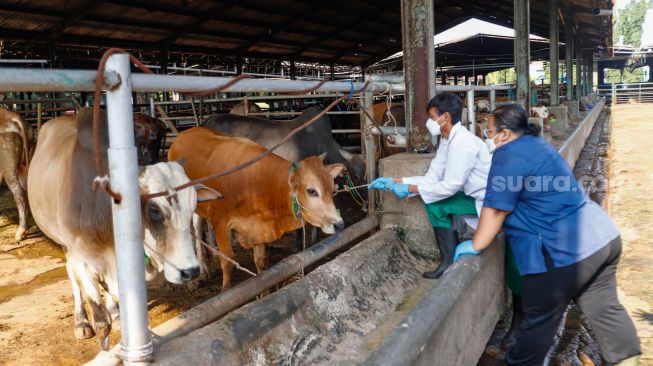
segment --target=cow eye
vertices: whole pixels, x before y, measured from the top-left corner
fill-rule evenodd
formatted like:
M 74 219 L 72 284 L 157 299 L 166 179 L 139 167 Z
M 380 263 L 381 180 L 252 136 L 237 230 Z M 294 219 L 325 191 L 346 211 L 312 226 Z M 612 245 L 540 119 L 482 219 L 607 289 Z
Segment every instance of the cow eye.
M 150 206 L 149 209 L 149 216 L 152 221 L 158 222 L 162 222 L 164 219 L 163 215 L 161 211 L 158 207 L 154 206 Z
M 314 197 L 318 197 L 319 196 L 318 192 L 314 189 L 310 188 L 307 189 L 307 194 L 310 196 Z

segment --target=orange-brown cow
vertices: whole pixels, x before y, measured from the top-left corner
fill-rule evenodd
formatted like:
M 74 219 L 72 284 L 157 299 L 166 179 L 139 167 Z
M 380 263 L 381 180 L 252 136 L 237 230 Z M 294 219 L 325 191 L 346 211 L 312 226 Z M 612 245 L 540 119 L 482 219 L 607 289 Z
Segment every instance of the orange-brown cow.
M 344 223 L 333 203 L 333 179 L 343 171 L 344 164 L 323 165 L 322 157 L 308 157 L 295 164 L 276 155 L 272 154 L 252 165 L 231 174 L 208 182 L 207 186 L 220 190 L 224 197 L 221 201 L 198 205 L 197 213 L 212 223 L 219 250 L 228 257 L 233 257 L 231 242 L 231 231 L 235 233 L 236 241 L 244 248 L 253 250 L 255 264 L 259 273 L 266 268 L 266 244 L 279 239 L 285 233 L 301 228 L 302 222 L 299 216 L 312 225 L 320 228 L 329 235 L 344 227 Z M 234 167 L 251 159 L 266 151 L 264 147 L 248 139 L 237 137 L 227 137 L 204 127 L 195 127 L 180 133 L 171 147 L 168 156 L 169 161 L 183 159 L 186 173 L 192 180 Z M 221 257 L 223 277 L 222 290 L 230 288 L 233 265 Z

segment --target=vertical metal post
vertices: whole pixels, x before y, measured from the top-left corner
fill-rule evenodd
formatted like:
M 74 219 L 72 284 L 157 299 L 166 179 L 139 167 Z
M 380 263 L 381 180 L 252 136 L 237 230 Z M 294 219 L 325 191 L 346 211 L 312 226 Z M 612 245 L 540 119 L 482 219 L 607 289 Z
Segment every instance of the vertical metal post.
M 517 102 L 528 111 L 530 110 L 530 79 L 529 75 L 530 57 L 530 46 L 529 42 L 530 26 L 530 21 L 529 0 L 514 0 L 514 17 L 513 22 L 515 31 L 514 50 L 514 60 L 517 83 L 516 94 Z
M 149 99 L 150 111 L 150 116 L 154 118 L 156 118 L 156 111 L 155 107 L 154 100 L 151 96 Z
M 426 117 L 424 109 L 430 99 L 435 96 L 435 64 L 434 41 L 434 0 L 401 0 L 401 8 L 403 51 L 404 56 L 403 60 L 405 84 L 405 117 L 407 132 L 407 148 L 409 152 L 415 149 L 420 150 L 430 147 L 432 143 L 431 135 L 426 128 Z
M 329 70 L 330 68 L 330 80 L 333 81 L 335 80 L 335 68 L 334 63 L 330 63 Z
M 595 69 L 594 64 L 594 52 L 590 50 L 588 61 L 588 66 L 589 70 L 588 75 L 588 85 L 589 93 L 593 95 L 594 89 L 594 73 Z
M 490 97 L 490 110 L 493 112 L 496 108 L 496 91 L 495 89 L 491 89 L 489 93 Z
M 109 171 L 112 187 L 123 196 L 120 204 L 112 203 L 113 222 L 119 293 L 121 332 L 121 349 L 126 365 L 144 363 L 151 358 L 153 347 L 149 329 L 143 255 L 144 251 L 141 227 L 141 205 L 138 178 L 137 153 L 134 143 L 134 128 L 131 98 L 131 85 L 130 62 L 128 54 L 114 54 L 107 60 L 106 72 L 115 72 L 120 76 L 121 84 L 113 90 L 107 92 L 108 125 L 110 146 L 108 151 Z
M 466 92 L 467 106 L 468 129 L 474 134 L 476 133 L 476 120 L 475 109 L 474 92 L 473 88 Z
M 574 43 L 575 51 L 574 51 L 576 62 L 576 70 L 575 74 L 576 84 L 576 100 L 579 100 L 582 95 L 582 72 L 581 74 L 582 68 L 582 47 L 580 34 L 580 30 L 581 29 L 577 28 L 579 32 L 575 33 Z
M 642 86 L 641 82 L 638 86 L 638 103 L 641 103 L 642 102 L 641 98 L 642 100 Z
M 244 110 L 243 114 L 245 115 L 243 116 L 249 116 L 249 100 L 247 96 L 244 96 L 242 100 Z
M 39 131 L 41 130 L 42 122 L 42 102 L 40 99 L 37 103 L 37 131 Z
M 362 148 L 366 161 L 366 169 L 367 183 L 371 183 L 376 178 L 377 172 L 376 149 L 377 151 L 376 138 L 372 133 L 372 129 L 374 126 L 374 122 L 367 117 L 367 115 L 362 111 L 365 110 L 371 115 L 373 115 L 373 93 L 369 92 L 364 92 L 360 94 L 360 106 L 361 110 L 360 117 L 360 123 L 362 142 Z M 372 190 L 368 195 L 368 213 L 372 213 L 376 208 L 376 197 Z
M 558 11 L 558 0 L 549 0 L 549 22 L 550 44 L 550 99 L 549 104 L 556 107 L 559 103 L 559 34 Z
M 290 76 L 291 80 L 295 80 L 296 78 L 296 65 L 294 60 L 291 60 L 290 63 Z
M 612 86 L 611 104 L 616 106 L 617 102 L 617 90 L 616 85 L 617 84 L 613 83 Z

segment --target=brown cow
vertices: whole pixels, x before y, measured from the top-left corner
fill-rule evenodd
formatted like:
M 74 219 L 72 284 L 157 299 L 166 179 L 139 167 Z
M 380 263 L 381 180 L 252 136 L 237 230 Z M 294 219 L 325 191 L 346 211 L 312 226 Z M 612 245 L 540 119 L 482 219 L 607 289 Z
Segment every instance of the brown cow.
M 138 113 L 134 115 L 134 131 L 135 143 L 137 148 L 139 165 L 155 164 L 159 159 L 159 153 L 165 144 L 166 134 L 166 126 L 164 122 L 159 119 L 142 114 Z
M 344 164 L 323 165 L 321 157 L 309 157 L 302 160 L 296 165 L 276 155 L 272 154 L 252 165 L 236 172 L 211 181 L 207 185 L 223 193 L 225 199 L 208 204 L 198 204 L 197 213 L 212 223 L 219 249 L 225 255 L 232 258 L 231 231 L 235 233 L 236 240 L 242 247 L 253 250 L 255 263 L 259 273 L 266 268 L 266 253 L 265 244 L 279 239 L 285 233 L 301 228 L 302 222 L 298 215 L 313 226 L 320 227 L 324 233 L 331 234 L 345 226 L 333 203 L 333 179 L 344 170 Z M 267 150 L 262 146 L 245 138 L 225 136 L 204 127 L 195 127 L 180 133 L 170 149 L 168 156 L 169 160 L 184 159 L 184 170 L 192 180 L 228 169 L 250 160 Z M 233 265 L 221 257 L 221 265 L 223 273 L 223 291 L 230 287 Z
M 35 222 L 47 236 L 64 247 L 67 260 L 66 264 L 73 290 L 75 314 L 75 337 L 88 338 L 96 334 L 106 341 L 111 328 L 111 322 L 117 315 L 118 284 L 110 198 L 102 189 L 93 190 L 92 182 L 98 174 L 94 159 L 91 117 L 93 112 L 86 107 L 77 115 L 60 117 L 46 123 L 41 130 L 28 178 L 29 199 Z M 166 279 L 172 283 L 188 282 L 199 273 L 199 263 L 194 251 L 194 242 L 191 230 L 191 220 L 198 201 L 218 198 L 218 192 L 203 186 L 178 191 L 173 198 L 158 197 L 143 201 L 141 206 L 144 244 L 143 253 L 149 261 L 145 268 L 147 280 L 153 279 L 157 273 L 163 272 Z M 177 162 L 171 162 L 142 167 L 139 176 L 139 186 L 143 194 L 170 190 L 190 181 Z M 105 160 L 108 142 L 106 129 L 103 129 L 101 147 Z M 83 303 L 82 293 L 92 314 L 93 324 L 91 329 Z M 105 292 L 103 306 L 100 286 Z
M 5 180 L 14 197 L 19 214 L 19 226 L 15 235 L 16 240 L 24 239 L 28 234 L 28 221 L 29 209 L 27 197 L 26 181 L 29 162 L 30 138 L 31 127 L 23 121 L 19 115 L 2 108 L 0 108 L 0 185 Z
M 405 110 L 402 103 L 391 103 L 389 108 L 387 102 L 381 102 L 373 105 L 374 118 L 377 125 L 388 127 L 405 127 Z M 396 147 L 390 146 L 388 142 L 382 139 L 380 140 L 383 145 L 383 151 L 387 156 L 407 151 L 405 147 Z

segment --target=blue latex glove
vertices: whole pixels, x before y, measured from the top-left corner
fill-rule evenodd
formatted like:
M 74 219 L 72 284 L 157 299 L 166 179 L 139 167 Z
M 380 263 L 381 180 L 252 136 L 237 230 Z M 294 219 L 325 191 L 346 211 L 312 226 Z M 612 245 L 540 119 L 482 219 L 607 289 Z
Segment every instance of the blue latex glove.
M 391 177 L 380 177 L 376 179 L 368 186 L 368 189 L 391 190 L 392 190 L 395 184 L 394 181 L 395 180 Z
M 470 255 L 476 255 L 480 254 L 480 251 L 475 250 L 472 244 L 472 240 L 467 240 L 458 244 L 455 250 L 454 258 L 454 262 L 457 261 L 460 256 L 469 254 Z
M 399 183 L 395 183 L 393 187 L 392 186 L 392 191 L 400 198 L 404 198 L 410 195 L 412 193 L 410 192 L 409 191 L 409 185 L 407 184 Z

